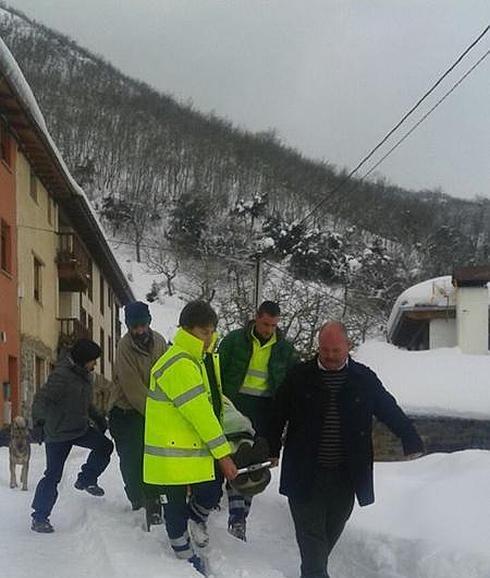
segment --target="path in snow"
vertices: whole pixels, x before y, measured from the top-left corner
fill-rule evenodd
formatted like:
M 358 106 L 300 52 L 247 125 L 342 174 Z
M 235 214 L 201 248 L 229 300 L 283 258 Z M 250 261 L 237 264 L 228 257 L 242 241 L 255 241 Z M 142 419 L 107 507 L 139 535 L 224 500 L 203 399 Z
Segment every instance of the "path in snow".
M 490 452 L 472 451 L 449 455 L 429 456 L 415 462 L 376 465 L 378 502 L 375 506 L 362 509 L 357 508 L 332 558 L 330 573 L 336 578 L 490 578 L 490 522 L 490 502 L 487 489 L 490 476 Z M 87 578 L 189 578 L 197 575 L 189 565 L 174 558 L 162 527 L 154 527 L 150 535 L 143 530 L 143 513 L 130 511 L 122 489 L 116 457 L 100 481 L 107 495 L 99 499 L 73 489 L 73 482 L 87 450 L 75 448 L 67 462 L 58 500 L 51 518 L 57 530 L 53 535 L 34 534 L 30 529 L 30 504 L 35 486 L 44 468 L 44 448 L 33 446 L 29 492 L 8 488 L 8 448 L 0 448 L 0 554 L 5 578 Z M 299 559 L 286 500 L 277 494 L 277 470 L 272 485 L 255 500 L 249 526 L 249 541 L 245 544 L 229 536 L 226 530 L 226 508 L 213 516 L 210 523 L 211 543 L 209 558 L 215 578 L 297 578 Z

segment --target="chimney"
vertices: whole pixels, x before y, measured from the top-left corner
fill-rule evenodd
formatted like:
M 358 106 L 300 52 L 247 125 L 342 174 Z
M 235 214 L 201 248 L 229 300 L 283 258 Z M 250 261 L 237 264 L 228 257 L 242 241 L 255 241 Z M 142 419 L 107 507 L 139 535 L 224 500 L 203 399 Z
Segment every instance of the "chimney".
M 456 316 L 457 342 L 463 353 L 476 354 L 489 354 L 489 290 L 487 285 L 490 281 L 490 265 L 476 267 L 462 267 L 454 269 L 452 282 L 456 289 Z

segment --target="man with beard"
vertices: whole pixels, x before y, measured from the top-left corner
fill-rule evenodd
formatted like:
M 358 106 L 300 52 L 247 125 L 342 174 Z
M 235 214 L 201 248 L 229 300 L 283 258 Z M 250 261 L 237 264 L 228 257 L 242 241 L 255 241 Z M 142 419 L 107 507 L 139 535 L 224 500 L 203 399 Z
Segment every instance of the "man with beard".
M 118 344 L 114 369 L 113 387 L 109 404 L 110 408 L 109 419 L 110 432 L 115 442 L 120 462 L 120 468 L 125 487 L 125 491 L 134 511 L 146 505 L 151 523 L 161 523 L 159 517 L 160 507 L 143 484 L 143 454 L 145 407 L 151 367 L 163 354 L 167 348 L 164 337 L 150 328 L 151 316 L 147 303 L 136 301 L 125 306 L 125 320 L 128 330 Z

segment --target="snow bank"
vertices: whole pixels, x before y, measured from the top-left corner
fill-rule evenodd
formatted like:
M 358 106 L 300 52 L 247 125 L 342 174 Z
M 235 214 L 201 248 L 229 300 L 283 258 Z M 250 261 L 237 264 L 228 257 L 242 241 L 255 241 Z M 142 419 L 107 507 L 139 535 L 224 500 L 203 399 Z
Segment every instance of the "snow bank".
M 369 341 L 358 348 L 354 355 L 355 359 L 367 365 L 376 372 L 384 384 L 395 396 L 403 408 L 410 413 L 422 415 L 433 414 L 444 416 L 455 416 L 488 419 L 490 415 L 490 356 L 464 354 L 457 348 L 444 348 L 427 351 L 406 351 L 389 344 L 381 342 Z
M 376 464 L 377 503 L 366 508 L 356 508 L 332 557 L 330 569 L 332 576 L 351 578 L 487 578 L 490 574 L 490 501 L 488 497 L 488 481 L 490 477 L 490 452 L 468 451 L 449 455 L 433 455 L 411 462 Z M 72 488 L 78 470 L 87 451 L 75 448 L 68 459 L 60 488 L 60 498 L 51 517 L 57 531 L 51 535 L 34 534 L 30 529 L 30 507 L 34 488 L 44 468 L 43 448 L 35 445 L 33 451 L 28 492 L 8 489 L 8 451 L 0 447 L 0 554 L 2 561 L 2 575 L 11 578 L 85 578 L 89 576 L 96 578 L 190 578 L 199 576 L 187 564 L 174 558 L 162 527 L 154 527 L 150 534 L 143 531 L 143 512 L 131 512 L 123 490 L 115 456 L 100 481 L 107 495 L 99 500 Z M 277 469 L 271 484 L 265 493 L 255 499 L 249 525 L 249 542 L 241 543 L 226 533 L 226 500 L 221 511 L 211 517 L 210 528 L 212 544 L 208 554 L 214 578 L 298 578 L 299 557 L 286 499 L 277 494 Z

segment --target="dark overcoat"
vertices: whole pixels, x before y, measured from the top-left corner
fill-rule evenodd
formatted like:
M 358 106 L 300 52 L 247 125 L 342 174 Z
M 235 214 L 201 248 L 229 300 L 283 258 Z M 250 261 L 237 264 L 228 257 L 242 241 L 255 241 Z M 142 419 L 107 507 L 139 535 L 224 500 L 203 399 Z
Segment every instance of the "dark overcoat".
M 309 361 L 297 364 L 289 372 L 276 394 L 269 436 L 272 457 L 279 457 L 284 426 L 288 424 L 283 455 L 280 486 L 281 493 L 294 499 L 307 499 L 313 478 L 328 399 L 328 392 L 321 384 L 321 371 L 316 357 Z M 372 428 L 373 416 L 384 423 L 401 440 L 405 455 L 423 451 L 423 443 L 409 419 L 398 405 L 394 397 L 385 389 L 375 373 L 366 366 L 348 358 L 347 381 L 340 394 L 339 403 L 342 436 L 346 452 L 346 469 L 352 481 L 357 499 L 361 506 L 374 502 Z

